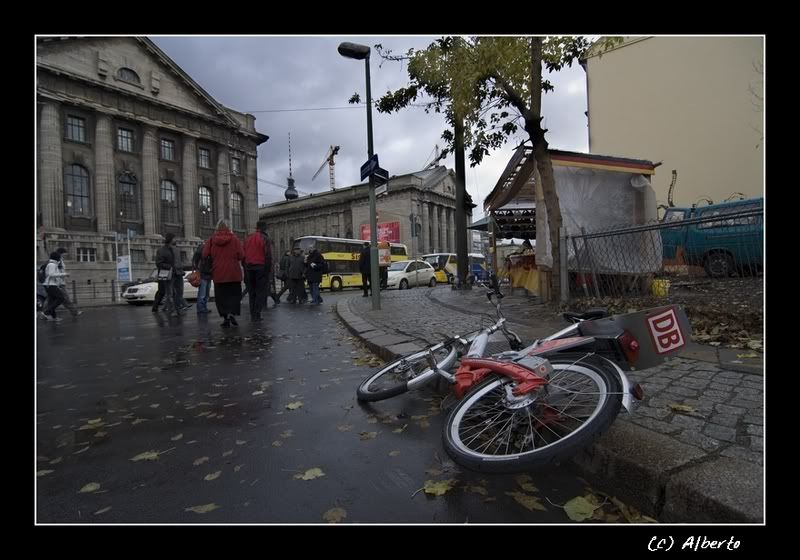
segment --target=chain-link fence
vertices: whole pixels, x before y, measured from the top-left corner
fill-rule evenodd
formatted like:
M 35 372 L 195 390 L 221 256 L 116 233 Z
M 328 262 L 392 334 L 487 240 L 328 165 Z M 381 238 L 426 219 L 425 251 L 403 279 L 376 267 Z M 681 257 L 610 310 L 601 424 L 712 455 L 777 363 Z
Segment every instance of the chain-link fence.
M 763 267 L 763 207 L 757 209 L 735 212 L 724 210 L 704 213 L 702 217 L 615 228 L 569 236 L 565 239 L 567 254 L 567 273 L 570 298 L 601 298 L 649 295 L 664 296 L 674 287 L 727 281 L 732 278 L 749 279 L 760 284 Z

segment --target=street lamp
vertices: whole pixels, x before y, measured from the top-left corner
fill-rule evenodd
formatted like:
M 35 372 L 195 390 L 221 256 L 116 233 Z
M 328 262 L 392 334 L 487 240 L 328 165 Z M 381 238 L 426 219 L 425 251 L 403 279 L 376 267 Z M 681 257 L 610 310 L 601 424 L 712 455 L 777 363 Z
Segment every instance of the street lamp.
M 370 281 L 372 293 L 372 310 L 380 310 L 380 284 L 378 266 L 376 200 L 374 180 L 374 175 L 370 172 L 369 179 L 370 234 L 370 261 L 371 265 L 370 276 Z M 369 64 L 370 48 L 367 46 L 349 42 L 342 42 L 338 47 L 339 54 L 347 58 L 365 61 L 367 109 L 368 160 L 373 157 L 373 139 L 372 126 L 370 68 Z

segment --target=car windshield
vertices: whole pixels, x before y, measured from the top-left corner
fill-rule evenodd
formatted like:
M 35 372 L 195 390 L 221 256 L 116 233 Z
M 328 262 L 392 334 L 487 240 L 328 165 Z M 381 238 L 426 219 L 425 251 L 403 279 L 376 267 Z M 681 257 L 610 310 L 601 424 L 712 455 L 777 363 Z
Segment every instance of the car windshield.
M 391 271 L 404 271 L 408 263 L 406 262 L 396 262 L 389 266 L 388 270 Z

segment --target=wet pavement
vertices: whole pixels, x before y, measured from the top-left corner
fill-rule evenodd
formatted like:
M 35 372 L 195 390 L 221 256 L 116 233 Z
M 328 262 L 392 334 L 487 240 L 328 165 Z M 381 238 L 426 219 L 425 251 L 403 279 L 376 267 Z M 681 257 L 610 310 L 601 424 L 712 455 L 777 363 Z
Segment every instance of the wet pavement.
M 238 328 L 222 329 L 216 313 L 198 317 L 192 307 L 184 317 L 168 319 L 148 307 L 119 306 L 89 309 L 77 320 L 67 317 L 59 324 L 37 322 L 37 522 L 63 523 L 226 523 L 524 523 L 571 522 L 560 505 L 588 490 L 571 464 L 549 472 L 514 475 L 488 475 L 461 470 L 443 451 L 441 398 L 431 389 L 366 406 L 356 402 L 355 387 L 379 363 L 342 326 L 332 309 L 336 301 L 353 293 L 325 294 L 323 306 L 270 305 L 261 324 L 253 324 L 243 315 Z M 422 491 L 427 481 L 450 481 L 451 489 L 437 497 Z

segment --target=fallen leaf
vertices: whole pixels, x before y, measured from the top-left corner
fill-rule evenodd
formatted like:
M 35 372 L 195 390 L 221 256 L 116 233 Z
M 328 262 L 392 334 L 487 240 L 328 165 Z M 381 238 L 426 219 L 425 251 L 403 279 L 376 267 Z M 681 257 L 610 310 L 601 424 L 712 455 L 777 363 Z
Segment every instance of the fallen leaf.
M 40 470 L 36 472 L 37 477 L 43 476 L 48 474 L 54 472 L 54 470 L 44 469 L 42 470 Z
M 686 412 L 690 413 L 695 412 L 694 408 L 688 405 L 678 404 L 670 404 L 669 407 L 673 410 L 677 412 Z
M 148 421 L 149 420 L 145 419 L 138 418 L 132 422 L 132 425 L 136 425 L 140 423 Z
M 322 517 L 326 521 L 330 523 L 337 523 L 341 521 L 347 517 L 347 511 L 341 508 L 332 508 L 325 512 Z
M 83 486 L 79 491 L 79 493 L 89 493 L 97 491 L 100 487 L 99 483 L 92 482 Z
M 252 393 L 253 396 L 257 396 L 265 394 L 264 393 L 264 391 L 258 390 Z
M 505 494 L 514 498 L 517 502 L 530 511 L 537 510 L 546 511 L 546 509 L 540 502 L 539 498 L 521 492 L 516 491 L 512 492 L 505 492 Z
M 289 429 L 290 430 L 286 430 L 280 434 L 280 437 L 285 439 L 293 436 L 293 430 Z
M 303 402 L 301 401 L 298 401 L 290 403 L 285 407 L 290 410 L 294 410 L 299 408 L 303 406 Z
M 515 479 L 520 488 L 528 492 L 532 492 L 533 493 L 538 492 L 538 488 L 532 484 L 532 478 L 528 475 L 524 474 L 522 475 L 518 475 Z
M 208 461 L 209 459 L 208 455 L 195 460 L 193 463 L 194 466 L 198 466 Z
M 222 457 L 225 457 L 231 455 L 233 452 L 233 450 L 229 450 L 224 452 L 223 451 Z
M 404 424 L 402 427 L 392 430 L 393 433 L 402 433 L 408 426 L 408 424 Z
M 159 455 L 158 451 L 151 450 L 146 452 L 141 453 L 130 459 L 132 461 L 136 462 L 142 460 L 154 460 L 158 459 Z
M 454 487 L 457 483 L 457 479 L 446 479 L 448 480 L 439 481 L 427 480 L 423 488 L 426 494 L 429 494 L 437 496 L 443 495 Z
M 195 513 L 202 514 L 212 511 L 221 507 L 214 503 L 209 503 L 211 504 L 207 504 L 185 508 L 185 511 L 191 511 Z
M 93 513 L 93 515 L 99 515 L 104 513 L 112 509 L 112 506 L 107 506 Z
M 60 463 L 63 459 L 63 457 L 59 457 L 55 459 L 54 459 L 49 462 L 50 465 L 54 465 Z
M 481 486 L 471 485 L 466 488 L 468 491 L 481 494 L 482 495 L 488 495 L 488 491 L 485 487 Z
M 237 440 L 235 441 L 236 445 L 243 445 L 247 443 L 247 441 L 245 440 Z
M 172 441 L 178 441 L 183 438 L 183 434 L 177 434 L 177 435 L 172 437 L 171 440 Z
M 319 468 L 313 468 L 309 469 L 302 474 L 298 474 L 294 475 L 294 479 L 311 480 L 320 477 L 325 476 L 325 473 Z
M 283 445 L 283 442 L 279 440 L 276 440 L 272 442 L 272 446 L 277 447 L 279 447 Z
M 369 432 L 363 431 L 361 432 L 360 433 L 360 439 L 362 440 L 366 440 L 373 439 L 377 436 L 377 432 Z
M 760 356 L 759 354 L 752 352 L 748 353 L 742 354 L 737 354 L 737 358 L 759 358 Z
M 584 496 L 579 496 L 570 500 L 565 504 L 564 509 L 568 517 L 574 521 L 578 521 L 579 522 L 592 517 L 597 507 L 589 502 Z
M 330 370 L 328 369 L 323 368 L 323 369 L 318 370 L 321 372 L 327 372 Z
M 236 465 L 234 468 L 234 472 L 239 472 L 239 471 L 243 465 Z
M 204 480 L 209 481 L 214 480 L 220 476 L 221 475 L 221 471 L 217 471 L 209 474 L 204 477 Z
M 389 454 L 389 456 L 394 457 L 400 455 L 400 451 L 398 451 L 394 450 L 396 451 L 391 451 Z
M 88 420 L 88 424 L 97 424 L 102 422 L 102 418 L 98 418 L 94 419 Z
M 351 425 L 340 425 L 336 428 L 341 432 L 345 432 L 350 430 L 355 426 Z

